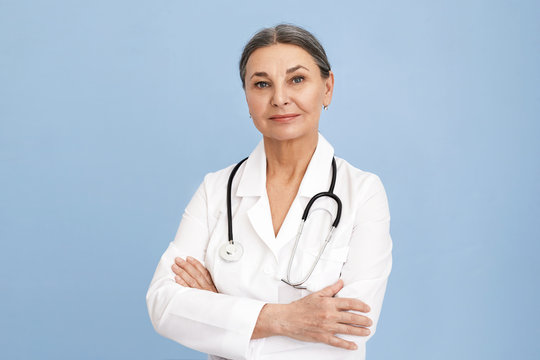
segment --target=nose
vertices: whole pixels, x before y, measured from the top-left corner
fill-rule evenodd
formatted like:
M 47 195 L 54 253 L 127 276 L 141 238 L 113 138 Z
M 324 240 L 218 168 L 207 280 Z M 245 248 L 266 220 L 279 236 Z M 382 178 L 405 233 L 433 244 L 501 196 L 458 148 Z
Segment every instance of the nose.
M 290 100 L 289 100 L 287 92 L 284 85 L 276 85 L 273 87 L 274 91 L 272 95 L 271 102 L 272 106 L 277 107 L 283 106 L 289 104 Z

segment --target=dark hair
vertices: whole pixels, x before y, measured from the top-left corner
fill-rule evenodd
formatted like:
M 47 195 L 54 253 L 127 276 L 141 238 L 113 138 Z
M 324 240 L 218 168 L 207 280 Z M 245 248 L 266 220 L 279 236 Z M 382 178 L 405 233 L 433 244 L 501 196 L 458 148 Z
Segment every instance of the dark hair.
M 291 24 L 280 24 L 274 27 L 265 28 L 256 33 L 245 46 L 242 53 L 239 64 L 239 70 L 243 88 L 245 89 L 245 85 L 246 65 L 251 54 L 256 50 L 260 48 L 280 43 L 283 44 L 290 44 L 298 46 L 305 50 L 312 56 L 319 68 L 323 78 L 328 78 L 331 68 L 324 49 L 320 43 L 313 34 L 302 28 Z

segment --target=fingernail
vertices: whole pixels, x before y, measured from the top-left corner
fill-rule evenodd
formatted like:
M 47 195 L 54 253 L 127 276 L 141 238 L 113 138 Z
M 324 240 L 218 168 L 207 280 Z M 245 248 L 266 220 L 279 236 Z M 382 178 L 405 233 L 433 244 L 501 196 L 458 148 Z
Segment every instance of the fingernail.
M 351 347 L 352 349 L 353 350 L 357 350 L 358 348 L 358 347 L 354 342 L 354 345 L 353 343 Z
M 185 260 L 180 257 L 177 257 L 176 260 L 177 262 L 182 263 L 185 261 Z
M 190 256 L 187 256 L 186 259 L 187 261 L 192 262 L 193 260 L 194 259 Z

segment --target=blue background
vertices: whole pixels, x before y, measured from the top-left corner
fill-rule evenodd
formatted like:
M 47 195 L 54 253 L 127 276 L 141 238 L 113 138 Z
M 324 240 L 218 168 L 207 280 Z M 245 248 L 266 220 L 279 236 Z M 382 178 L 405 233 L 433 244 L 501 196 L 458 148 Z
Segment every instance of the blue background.
M 201 359 L 205 356 L 159 336 L 151 327 L 144 296 L 160 256 L 174 236 L 184 208 L 206 173 L 223 168 L 249 154 L 261 137 L 250 121 L 236 66 L 244 43 L 260 28 L 283 22 L 293 22 L 313 32 L 325 46 L 337 80 L 333 102 L 321 119 L 320 131 L 334 146 L 337 154 L 359 168 L 379 174 L 386 188 L 391 209 L 394 264 L 377 333 L 368 345 L 368 359 L 536 359 L 539 353 L 539 238 L 537 228 L 539 212 L 540 4 L 536 1 L 266 1 L 206 2 L 169 1 L 0 1 L 0 184 L 1 224 L 0 279 L 1 293 L 0 358 L 14 359 Z

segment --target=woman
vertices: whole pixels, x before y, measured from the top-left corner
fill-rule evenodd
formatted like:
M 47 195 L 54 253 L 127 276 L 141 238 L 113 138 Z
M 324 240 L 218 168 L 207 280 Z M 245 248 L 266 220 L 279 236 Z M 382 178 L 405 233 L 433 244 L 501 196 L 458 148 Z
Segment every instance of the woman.
M 175 238 L 161 258 L 147 294 L 148 313 L 157 332 L 188 347 L 210 354 L 211 359 L 364 359 L 366 340 L 373 335 L 380 312 L 391 265 L 392 242 L 389 233 L 389 211 L 383 185 L 376 175 L 359 170 L 334 155 L 333 148 L 317 130 L 321 110 L 329 108 L 335 80 L 324 50 L 311 33 L 292 25 L 280 25 L 259 32 L 245 46 L 240 62 L 240 74 L 251 118 L 263 139 L 233 176 L 230 193 L 233 246 L 228 248 L 227 186 L 235 165 L 207 175 L 186 209 Z M 338 196 L 323 196 L 314 201 L 301 235 L 296 237 L 304 210 L 311 198 L 321 192 L 329 192 Z M 341 217 L 328 243 L 324 245 L 331 226 L 341 211 Z

